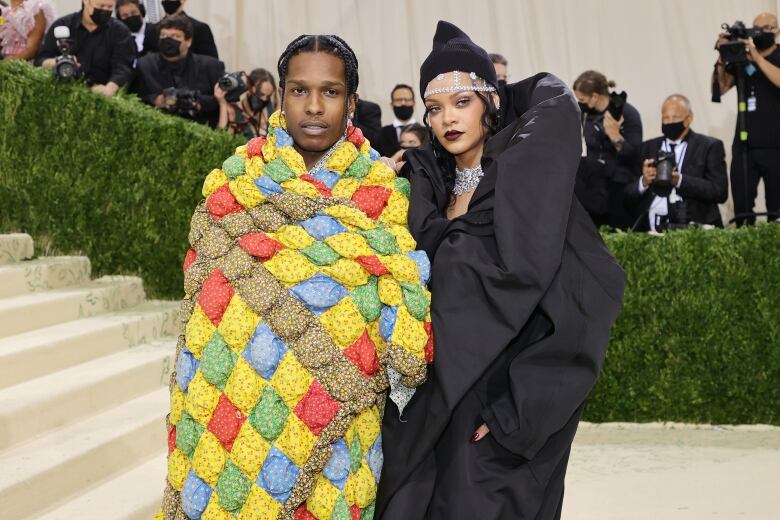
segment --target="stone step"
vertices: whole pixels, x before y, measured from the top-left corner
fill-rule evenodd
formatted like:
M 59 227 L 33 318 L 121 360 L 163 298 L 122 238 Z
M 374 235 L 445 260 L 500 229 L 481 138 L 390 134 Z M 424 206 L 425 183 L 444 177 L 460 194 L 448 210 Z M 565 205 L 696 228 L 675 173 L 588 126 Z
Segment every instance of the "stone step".
M 122 276 L 106 276 L 82 286 L 66 288 L 0 299 L 0 337 L 5 337 L 73 320 L 124 309 L 138 305 L 145 297 L 141 279 L 136 277 Z
M 110 479 L 118 478 L 139 464 L 154 458 L 159 459 L 160 447 L 167 445 L 164 418 L 168 408 L 169 394 L 167 388 L 160 388 L 100 414 L 51 432 L 26 444 L 18 446 L 0 454 L 0 503 L 2 507 L 2 518 L 18 520 L 36 518 L 43 512 L 67 504 Z M 124 518 L 118 506 L 99 515 L 89 516 L 93 511 L 83 511 L 74 516 L 50 516 L 46 518 L 76 519 L 95 518 L 107 519 Z M 164 486 L 165 471 L 158 472 L 156 465 L 145 475 L 154 481 L 160 498 Z M 142 510 L 152 499 L 139 497 L 138 505 Z M 122 498 L 126 502 L 133 502 L 134 494 L 129 493 Z M 147 483 L 149 491 L 153 487 L 153 483 Z M 158 473 L 152 477 L 152 470 Z
M 171 339 L 164 343 L 143 345 L 95 360 L 7 388 L 0 391 L 0 450 L 27 442 L 56 428 L 73 423 L 130 399 L 167 385 L 174 362 L 175 340 Z
M 14 234 L 6 234 L 0 235 L 0 264 L 4 264 L 13 263 L 32 258 L 34 254 L 34 248 L 31 236 L 23 233 L 16 233 Z
M 15 263 L 0 265 L 0 299 L 29 293 L 74 286 L 84 285 L 90 281 L 91 266 L 88 258 L 76 256 L 65 256 L 61 257 L 43 257 L 32 260 Z
M 176 319 L 178 304 L 174 302 L 150 301 L 126 310 L 67 322 L 0 339 L 0 389 L 8 387 L 94 359 L 178 334 Z
M 164 451 L 152 459 L 98 486 L 54 509 L 37 517 L 38 520 L 61 520 L 68 519 L 91 520 L 104 520 L 108 518 L 119 520 L 151 520 L 160 508 L 167 469 L 167 458 Z

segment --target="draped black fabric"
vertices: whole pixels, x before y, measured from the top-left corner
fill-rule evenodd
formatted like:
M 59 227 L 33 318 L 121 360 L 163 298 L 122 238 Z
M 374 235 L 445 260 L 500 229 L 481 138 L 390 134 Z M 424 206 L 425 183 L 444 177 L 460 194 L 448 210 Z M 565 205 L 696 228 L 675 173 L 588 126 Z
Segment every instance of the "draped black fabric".
M 376 519 L 465 519 L 556 518 L 560 513 L 566 462 L 582 406 L 602 367 L 611 326 L 619 311 L 625 277 L 572 192 L 581 148 L 580 114 L 575 100 L 563 82 L 549 74 L 540 74 L 501 91 L 505 128 L 487 142 L 482 162 L 485 173 L 464 216 L 451 220 L 446 219 L 448 197 L 431 149 L 407 152 L 407 167 L 412 185 L 409 224 L 420 248 L 425 249 L 432 261 L 432 317 L 437 354 L 428 378 L 399 418 L 397 408 L 388 402 L 383 425 L 384 465 L 377 502 Z M 481 423 L 486 421 L 492 433 L 474 445 L 468 440 Z

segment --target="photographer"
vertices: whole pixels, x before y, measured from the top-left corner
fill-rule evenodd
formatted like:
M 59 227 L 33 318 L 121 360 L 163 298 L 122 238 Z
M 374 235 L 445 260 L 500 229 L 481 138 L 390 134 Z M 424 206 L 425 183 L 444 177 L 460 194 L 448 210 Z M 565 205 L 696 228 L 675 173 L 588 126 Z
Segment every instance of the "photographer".
M 746 30 L 753 38 L 742 38 L 740 34 L 721 34 L 715 47 L 722 51 L 722 45 L 736 41 L 743 42 L 746 48 L 744 60 L 735 59 L 733 63 L 727 63 L 721 52 L 713 73 L 713 101 L 719 102 L 721 94 L 737 85 L 737 74 L 743 74 L 745 82 L 745 129 L 747 133 L 747 142 L 741 141 L 739 123 L 734 137 L 731 170 L 731 186 L 737 226 L 755 223 L 755 216 L 749 216 L 753 211 L 759 180 L 764 180 L 768 220 L 780 219 L 780 134 L 777 130 L 780 119 L 780 49 L 775 41 L 778 33 L 778 21 L 776 15 L 765 13 L 755 18 L 752 30 Z
M 36 59 L 34 64 L 48 68 L 54 68 L 60 55 L 54 30 L 61 25 L 69 29 L 72 52 L 77 62 L 79 76 L 85 79 L 94 92 L 109 96 L 113 95 L 132 78 L 132 66 L 136 53 L 135 45 L 129 29 L 122 23 L 111 17 L 115 4 L 114 0 L 84 0 L 82 10 L 63 17 L 53 22 L 45 36 L 43 46 Z
M 572 88 L 582 110 L 584 147 L 583 154 L 575 181 L 575 193 L 597 226 L 608 225 L 618 229 L 627 229 L 634 223 L 626 205 L 624 190 L 626 185 L 634 179 L 633 169 L 638 158 L 638 153 L 642 140 L 642 127 L 641 118 L 637 110 L 626 101 L 625 92 L 619 95 L 608 90 L 616 85 L 598 71 L 587 71 L 579 75 Z
M 239 134 L 249 139 L 267 134 L 268 121 L 270 116 L 279 104 L 279 98 L 275 80 L 272 74 L 265 69 L 259 68 L 254 70 L 248 75 L 243 72 L 223 75 L 214 87 L 214 95 L 219 104 L 219 120 L 216 128 L 225 129 L 232 135 Z M 221 87 L 231 87 L 226 90 Z
M 662 136 L 642 143 L 640 152 L 643 176 L 626 186 L 626 196 L 634 203 L 638 217 L 633 229 L 639 231 L 660 231 L 669 227 L 684 227 L 692 223 L 705 224 L 723 227 L 718 204 L 727 201 L 728 191 L 724 146 L 721 140 L 695 133 L 691 128 L 693 115 L 688 97 L 677 94 L 667 97 L 662 106 Z M 659 186 L 655 162 L 666 155 L 674 163 L 670 185 Z M 669 189 L 668 198 L 664 196 Z
M 189 51 L 192 44 L 192 24 L 186 17 L 177 15 L 164 18 L 160 23 L 160 53 L 150 53 L 138 60 L 136 80 L 132 88 L 143 101 L 151 105 L 214 127 L 217 122 L 219 114 L 219 105 L 213 94 L 214 86 L 224 72 L 224 63 L 211 57 L 195 54 Z

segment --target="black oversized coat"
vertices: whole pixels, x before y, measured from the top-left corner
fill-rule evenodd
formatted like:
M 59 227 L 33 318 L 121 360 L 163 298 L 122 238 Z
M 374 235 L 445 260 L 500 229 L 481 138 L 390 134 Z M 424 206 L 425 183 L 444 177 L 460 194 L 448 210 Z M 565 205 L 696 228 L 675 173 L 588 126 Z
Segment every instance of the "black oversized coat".
M 566 463 L 582 407 L 602 367 L 611 329 L 622 300 L 625 275 L 607 249 L 573 192 L 581 145 L 580 116 L 575 99 L 565 85 L 551 74 L 541 74 L 508 87 L 501 95 L 506 127 L 487 142 L 483 158 L 484 177 L 475 192 L 465 215 L 449 221 L 445 216 L 449 198 L 430 149 L 406 153 L 412 189 L 409 223 L 419 247 L 426 250 L 432 261 L 432 317 L 437 354 L 428 378 L 399 418 L 398 409 L 389 401 L 382 430 L 385 460 L 376 507 L 376 519 L 515 519 L 560 517 Z M 492 432 L 476 444 L 468 442 L 477 427 L 485 421 Z

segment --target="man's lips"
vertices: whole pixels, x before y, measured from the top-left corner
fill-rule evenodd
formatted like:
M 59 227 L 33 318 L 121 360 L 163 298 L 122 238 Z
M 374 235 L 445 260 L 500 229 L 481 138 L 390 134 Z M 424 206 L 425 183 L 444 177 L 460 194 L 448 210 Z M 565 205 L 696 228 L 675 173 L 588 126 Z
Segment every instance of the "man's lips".
M 327 132 L 328 128 L 328 125 L 322 122 L 316 121 L 307 121 L 301 123 L 300 126 L 304 133 L 305 134 L 311 136 L 320 136 Z
M 445 133 L 444 136 L 448 141 L 454 141 L 458 139 L 462 134 L 463 136 L 463 132 L 455 131 L 456 130 L 452 130 Z

